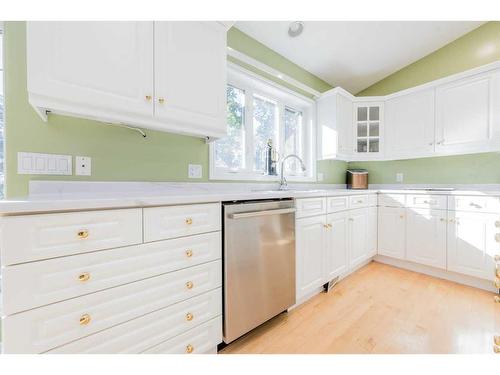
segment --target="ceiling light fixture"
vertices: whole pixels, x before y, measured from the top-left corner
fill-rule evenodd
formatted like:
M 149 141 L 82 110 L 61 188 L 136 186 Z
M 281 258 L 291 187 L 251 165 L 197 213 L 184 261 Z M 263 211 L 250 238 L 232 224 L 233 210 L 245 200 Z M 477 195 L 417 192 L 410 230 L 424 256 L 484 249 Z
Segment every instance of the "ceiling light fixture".
M 302 32 L 304 27 L 302 22 L 298 21 L 293 21 L 289 26 L 288 31 L 288 35 L 291 37 L 295 37 L 299 36 Z

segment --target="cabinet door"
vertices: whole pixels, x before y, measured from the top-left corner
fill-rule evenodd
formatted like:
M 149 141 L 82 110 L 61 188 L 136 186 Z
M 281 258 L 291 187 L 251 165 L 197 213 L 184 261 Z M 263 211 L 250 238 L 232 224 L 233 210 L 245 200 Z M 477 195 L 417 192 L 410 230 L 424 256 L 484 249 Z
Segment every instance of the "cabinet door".
M 179 132 L 195 132 L 223 136 L 226 132 L 226 27 L 216 22 L 155 22 L 155 118 L 177 126 Z
M 492 142 L 494 134 L 493 114 L 497 105 L 494 100 L 495 87 L 498 81 L 490 72 L 457 81 L 437 88 L 436 93 L 436 152 L 447 153 L 452 153 L 476 151 L 487 151 Z
M 326 240 L 326 216 L 322 215 L 314 217 L 304 218 L 296 220 L 296 274 L 297 300 L 311 293 L 325 282 L 324 273 L 324 267 Z
M 405 259 L 405 228 L 406 224 L 405 215 L 405 208 L 379 207 L 378 216 L 378 254 L 400 259 Z
M 367 159 L 380 157 L 382 154 L 383 145 L 382 138 L 383 130 L 384 108 L 383 103 L 379 102 L 368 103 L 362 102 L 354 105 L 354 153 L 357 159 Z
M 449 211 L 448 234 L 448 245 L 447 252 L 448 270 L 480 278 L 492 280 L 494 279 L 495 270 L 494 255 L 500 255 L 500 241 L 500 215 Z
M 368 209 L 368 233 L 367 235 L 368 257 L 376 256 L 377 252 L 377 242 L 378 234 L 377 236 L 378 228 L 378 211 L 377 207 L 372 207 Z
M 326 259 L 326 281 L 331 280 L 347 271 L 348 255 L 348 246 L 349 242 L 348 231 L 348 212 L 338 212 L 340 213 L 329 214 L 327 217 L 327 223 L 328 227 L 327 234 Z
M 125 121 L 132 115 L 153 117 L 153 22 L 113 22 L 109 21 L 69 22 L 27 22 L 27 83 L 31 103 L 36 107 L 38 101 L 54 104 L 52 109 L 84 116 L 113 118 Z
M 356 210 L 349 211 L 349 268 L 352 269 L 367 259 L 369 253 L 367 244 L 368 228 L 368 209 L 360 209 Z
M 352 154 L 351 132 L 353 120 L 353 104 L 351 98 L 340 92 L 327 92 L 317 100 L 317 113 L 319 145 L 320 146 L 319 159 L 346 158 Z
M 386 155 L 391 158 L 394 157 L 412 157 L 431 154 L 434 150 L 434 135 L 435 113 L 434 99 L 435 99 L 434 89 L 430 89 L 388 100 L 385 105 L 385 139 Z
M 446 238 L 447 216 L 446 211 L 442 210 L 414 209 L 407 209 L 406 220 L 406 259 L 418 263 L 439 268 L 446 269 Z

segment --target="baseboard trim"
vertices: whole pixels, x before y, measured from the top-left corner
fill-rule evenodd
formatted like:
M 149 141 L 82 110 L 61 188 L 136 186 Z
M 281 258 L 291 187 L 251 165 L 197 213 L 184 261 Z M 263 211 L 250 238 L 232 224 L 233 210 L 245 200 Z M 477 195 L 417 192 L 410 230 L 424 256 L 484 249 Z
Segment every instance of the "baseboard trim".
M 375 255 L 374 261 L 381 263 L 408 270 L 443 279 L 461 284 L 496 293 L 499 291 L 495 289 L 492 281 L 485 280 L 440 269 L 424 265 L 380 255 Z

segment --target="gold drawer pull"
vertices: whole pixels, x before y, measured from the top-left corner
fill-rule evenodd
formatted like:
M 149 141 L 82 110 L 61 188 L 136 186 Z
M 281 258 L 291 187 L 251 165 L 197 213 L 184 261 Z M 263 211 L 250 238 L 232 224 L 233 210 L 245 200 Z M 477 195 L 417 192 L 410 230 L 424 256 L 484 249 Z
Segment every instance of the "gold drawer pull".
M 332 228 L 334 226 L 331 224 L 327 224 L 329 228 Z
M 85 314 L 80 317 L 79 322 L 80 325 L 87 325 L 89 324 L 91 320 L 91 316 L 89 314 Z
M 192 218 L 186 218 L 185 222 L 187 225 L 191 225 L 193 222 Z
M 192 257 L 193 253 L 193 252 L 191 249 L 187 249 L 185 253 L 188 258 L 191 257 Z
M 500 303 L 500 296 L 496 295 L 494 297 L 494 302 L 496 303 Z
M 146 95 L 145 98 L 147 101 L 151 101 L 152 100 L 152 96 L 150 95 Z
M 78 276 L 78 280 L 81 282 L 85 282 L 89 280 L 90 278 L 90 274 L 87 272 L 83 272 L 85 273 L 82 273 Z
M 500 278 L 496 277 L 494 283 L 495 287 L 498 289 L 500 289 Z
M 500 353 L 500 346 L 496 345 L 494 345 L 493 349 L 495 353 L 498 353 L 496 354 Z
M 186 284 L 186 286 L 188 289 L 192 289 L 194 286 L 194 285 L 192 281 L 188 281 Z
M 186 316 L 186 320 L 188 321 L 192 321 L 194 317 L 192 313 L 187 313 Z
M 324 228 L 328 228 L 328 224 L 323 224 Z
M 163 98 L 159 98 L 158 101 L 161 105 L 162 104 L 165 102 L 165 99 Z
M 500 347 L 500 335 L 495 335 L 494 337 L 494 341 L 495 345 L 499 345 Z
M 186 347 L 186 353 L 190 354 L 194 351 L 194 347 L 190 344 L 189 343 Z
M 88 238 L 89 234 L 89 231 L 87 230 L 81 230 L 79 231 L 78 231 L 77 235 L 80 239 L 84 239 Z

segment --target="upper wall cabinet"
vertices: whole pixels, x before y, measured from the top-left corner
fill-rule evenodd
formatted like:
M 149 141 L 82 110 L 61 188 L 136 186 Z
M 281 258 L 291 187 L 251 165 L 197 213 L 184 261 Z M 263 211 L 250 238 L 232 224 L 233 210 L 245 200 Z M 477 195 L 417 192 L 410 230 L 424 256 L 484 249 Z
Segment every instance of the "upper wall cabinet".
M 385 126 L 386 156 L 388 158 L 411 157 L 424 156 L 434 151 L 434 127 L 435 123 L 434 112 L 434 102 L 435 98 L 434 89 L 429 89 L 400 96 L 387 100 L 385 104 Z
M 363 160 L 380 158 L 383 154 L 383 140 L 384 106 L 384 102 L 361 102 L 354 104 L 354 150 L 353 160 L 356 160 L 362 158 Z
M 326 92 L 317 100 L 317 117 L 319 141 L 318 149 L 319 151 L 319 159 L 329 159 L 333 158 L 348 159 L 352 152 L 352 135 L 353 113 L 353 103 L 350 94 L 338 88 Z
M 226 59 L 226 26 L 215 22 L 27 22 L 27 77 L 29 101 L 43 117 L 50 112 L 164 131 L 201 136 L 220 137 L 226 135 L 225 112 Z
M 499 73 L 490 72 L 458 80 L 436 88 L 436 153 L 458 153 L 487 151 L 492 150 L 500 128 L 498 113 L 498 108 L 500 101 L 499 89 L 500 85 Z

